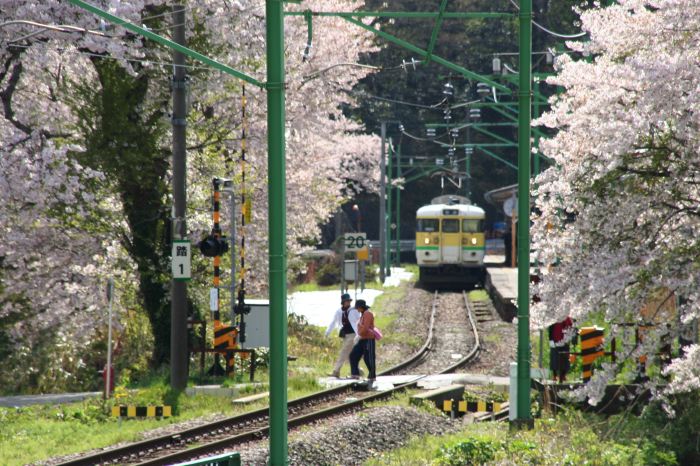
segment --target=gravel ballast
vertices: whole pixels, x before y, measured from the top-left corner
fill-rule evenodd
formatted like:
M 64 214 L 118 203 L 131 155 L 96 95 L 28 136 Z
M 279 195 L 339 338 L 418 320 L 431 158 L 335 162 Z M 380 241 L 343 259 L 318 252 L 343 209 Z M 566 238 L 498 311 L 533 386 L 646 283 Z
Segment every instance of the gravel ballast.
M 359 465 L 370 457 L 379 456 L 384 452 L 406 445 L 412 436 L 433 435 L 441 435 L 455 431 L 462 423 L 440 415 L 432 414 L 413 407 L 386 406 L 373 408 L 359 413 L 337 418 L 319 425 L 290 433 L 288 447 L 289 465 L 307 466 L 316 465 L 340 465 L 344 466 Z M 268 447 L 261 442 L 239 449 L 243 465 L 256 466 L 268 464 Z

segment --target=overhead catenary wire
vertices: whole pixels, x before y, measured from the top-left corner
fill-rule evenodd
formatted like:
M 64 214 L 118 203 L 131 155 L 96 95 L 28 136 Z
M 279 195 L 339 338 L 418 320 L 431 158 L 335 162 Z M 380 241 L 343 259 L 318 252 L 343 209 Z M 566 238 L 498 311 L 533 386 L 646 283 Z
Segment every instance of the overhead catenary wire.
M 97 35 L 103 37 L 113 37 L 104 33 L 103 31 L 93 30 L 81 27 L 69 25 L 55 25 L 26 20 L 11 20 L 0 24 L 0 28 L 15 25 L 25 25 L 42 28 L 57 32 L 70 33 L 80 33 Z M 26 36 L 9 42 L 10 43 L 26 38 Z M 34 33 L 29 33 L 29 37 L 37 34 Z
M 94 57 L 98 58 L 132 62 L 147 65 L 152 65 L 170 68 L 177 66 L 171 62 L 156 61 L 147 59 L 131 57 L 106 55 L 76 50 L 67 49 L 63 46 L 55 46 L 54 50 L 61 53 L 65 53 L 75 55 L 81 55 L 89 57 Z M 188 65 L 176 65 L 179 67 L 195 70 L 200 70 L 221 71 L 214 68 L 206 66 Z M 32 45 L 23 45 L 10 43 L 8 47 L 28 49 L 32 47 Z
M 389 71 L 402 69 L 406 71 L 408 65 L 413 65 L 414 69 L 416 64 L 420 64 L 422 62 L 420 61 L 412 59 L 411 62 L 404 62 L 400 65 L 388 67 L 383 67 L 353 62 L 345 62 L 334 64 L 320 70 L 315 71 L 307 75 L 303 76 L 302 85 L 309 81 L 317 78 L 331 70 L 338 67 L 351 66 L 369 69 L 376 71 Z M 303 61 L 307 61 L 307 52 L 310 47 L 313 47 L 309 41 L 306 46 Z
M 531 21 L 532 24 L 541 30 L 551 35 L 559 38 L 568 39 L 574 39 L 586 36 L 589 33 L 583 32 L 575 34 L 563 34 L 552 31 L 541 25 L 532 19 Z M 510 0 L 510 3 L 518 10 L 520 10 L 520 6 L 513 0 Z
M 409 138 L 420 141 L 434 142 L 439 144 L 443 144 L 445 143 L 440 143 L 436 141 L 435 140 L 449 135 L 449 131 L 439 135 L 437 135 L 434 137 L 427 137 L 425 138 L 413 135 L 405 131 L 405 128 L 404 130 L 400 130 L 401 134 L 406 136 Z
M 350 92 L 351 94 L 355 94 L 361 97 L 393 103 L 401 105 L 405 105 L 414 107 L 427 109 L 434 110 L 439 109 L 441 105 L 445 103 L 445 99 L 435 104 L 429 105 L 421 104 L 393 99 L 367 94 L 363 92 Z

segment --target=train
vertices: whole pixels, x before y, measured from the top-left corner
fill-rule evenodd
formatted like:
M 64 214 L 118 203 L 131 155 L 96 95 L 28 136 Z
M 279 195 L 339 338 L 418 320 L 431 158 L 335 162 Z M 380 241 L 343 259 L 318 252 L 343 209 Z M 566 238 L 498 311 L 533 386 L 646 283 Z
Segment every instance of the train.
M 485 275 L 484 259 L 485 253 L 485 210 L 472 204 L 468 198 L 457 195 L 444 195 L 432 199 L 431 204 L 418 208 L 416 215 L 416 258 L 419 269 L 419 281 L 425 284 L 436 284 L 472 286 L 483 282 Z

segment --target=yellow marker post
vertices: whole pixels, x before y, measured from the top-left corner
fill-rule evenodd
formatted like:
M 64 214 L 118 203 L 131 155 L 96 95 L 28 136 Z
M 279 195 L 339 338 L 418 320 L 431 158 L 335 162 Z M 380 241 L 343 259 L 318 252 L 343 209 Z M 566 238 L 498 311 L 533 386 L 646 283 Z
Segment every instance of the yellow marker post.
M 364 260 L 365 261 L 369 260 L 369 251 L 368 247 L 365 246 L 365 247 L 361 249 L 356 252 L 357 256 L 357 260 L 360 261 Z
M 581 343 L 582 371 L 582 378 L 584 382 L 589 381 L 593 373 L 593 364 L 597 358 L 604 356 L 603 342 L 604 330 L 605 329 L 597 327 L 582 327 L 579 332 Z

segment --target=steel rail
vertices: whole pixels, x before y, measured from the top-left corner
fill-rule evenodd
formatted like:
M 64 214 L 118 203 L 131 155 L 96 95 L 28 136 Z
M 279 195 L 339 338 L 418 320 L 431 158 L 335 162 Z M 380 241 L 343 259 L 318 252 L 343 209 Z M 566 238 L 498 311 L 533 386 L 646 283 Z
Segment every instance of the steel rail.
M 215 454 L 253 440 L 260 440 L 268 435 L 269 426 L 257 429 L 175 453 L 139 463 L 139 466 L 161 466 L 173 464 L 179 462 L 190 461 Z M 419 380 L 428 376 L 421 376 L 415 380 L 378 393 L 355 400 L 349 401 L 301 416 L 293 417 L 288 420 L 288 429 L 301 426 L 347 412 L 359 410 L 367 403 L 384 399 L 417 386 Z M 462 292 L 466 310 L 475 339 L 474 347 L 466 356 L 438 373 L 442 374 L 449 373 L 473 360 L 477 356 L 480 349 L 479 335 L 467 293 Z M 434 296 L 428 335 L 425 343 L 417 353 L 409 359 L 415 362 L 426 355 L 432 344 L 435 312 L 437 307 L 438 291 Z M 480 422 L 493 418 L 501 420 L 503 415 L 503 411 L 475 421 Z M 397 368 L 405 368 L 405 361 L 381 373 L 385 374 Z
M 163 436 L 134 443 L 118 448 L 103 451 L 62 463 L 58 466 L 88 466 L 121 462 L 133 462 L 153 452 L 177 446 L 182 447 L 191 443 L 203 441 L 209 436 L 246 428 L 255 423 L 265 422 L 269 417 L 269 407 L 260 409 Z M 170 464 L 214 453 L 224 448 L 254 440 L 260 440 L 268 435 L 269 425 L 235 435 L 154 459 L 138 463 L 142 465 Z M 290 429 L 316 420 L 361 408 L 365 403 L 390 397 L 396 393 L 416 387 L 422 376 L 411 382 L 397 386 L 392 389 L 307 414 L 290 418 L 288 423 Z M 433 346 L 435 316 L 437 308 L 438 291 L 433 298 L 428 334 L 424 343 L 411 357 L 379 373 L 379 375 L 390 375 L 405 369 L 425 358 Z M 354 391 L 357 384 L 347 384 L 288 401 L 288 411 L 291 414 L 306 407 L 321 403 Z M 469 362 L 477 354 L 478 348 L 474 348 L 469 354 L 440 373 L 448 373 Z M 479 339 L 469 306 L 467 310 L 477 346 Z
M 206 438 L 211 433 L 234 430 L 268 418 L 269 414 L 269 407 L 260 409 L 198 426 L 175 433 L 133 443 L 117 448 L 107 450 L 61 463 L 57 466 L 88 466 L 133 460 L 147 452 L 157 451 L 177 445 L 183 445 Z M 316 403 L 321 403 L 331 398 L 337 397 L 344 393 L 353 391 L 353 383 L 328 389 L 288 401 L 288 411 L 292 413 L 306 406 Z M 379 373 L 379 375 L 392 375 L 414 364 L 425 357 L 432 345 L 434 320 L 435 316 L 437 291 L 433 302 L 428 335 L 425 342 L 421 348 L 409 358 Z M 248 434 L 240 434 L 241 439 Z

